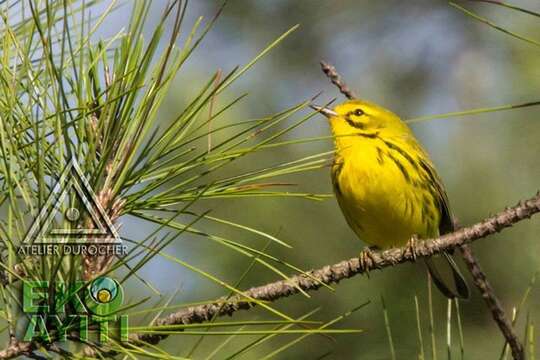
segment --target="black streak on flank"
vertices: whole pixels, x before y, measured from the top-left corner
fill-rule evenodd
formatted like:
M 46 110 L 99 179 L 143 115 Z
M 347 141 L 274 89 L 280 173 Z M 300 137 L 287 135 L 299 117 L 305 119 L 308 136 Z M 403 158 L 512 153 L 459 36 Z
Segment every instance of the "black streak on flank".
M 399 146 L 391 142 L 385 141 L 384 140 L 385 145 L 389 148 L 396 151 L 397 152 L 411 164 L 415 169 L 419 169 L 419 167 L 418 163 L 414 160 L 412 156 L 410 155 Z
M 376 147 L 377 151 L 377 160 L 380 166 L 384 164 L 384 157 L 383 150 L 379 147 L 378 146 Z
M 402 163 L 395 157 L 391 154 L 389 152 L 388 156 L 395 164 L 401 172 L 408 183 L 411 183 L 410 175 Z
M 433 199 L 430 200 L 426 195 L 422 195 L 422 207 L 421 216 L 424 223 L 428 222 L 428 224 L 432 223 L 428 220 L 434 219 L 434 215 L 429 206 L 433 204 Z

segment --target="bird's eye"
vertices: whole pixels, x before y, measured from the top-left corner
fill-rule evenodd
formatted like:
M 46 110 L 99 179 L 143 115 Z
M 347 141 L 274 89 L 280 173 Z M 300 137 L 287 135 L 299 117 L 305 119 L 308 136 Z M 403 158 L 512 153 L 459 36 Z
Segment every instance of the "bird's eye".
M 361 116 L 365 113 L 360 109 L 355 109 L 357 110 L 354 110 L 353 114 L 356 116 Z

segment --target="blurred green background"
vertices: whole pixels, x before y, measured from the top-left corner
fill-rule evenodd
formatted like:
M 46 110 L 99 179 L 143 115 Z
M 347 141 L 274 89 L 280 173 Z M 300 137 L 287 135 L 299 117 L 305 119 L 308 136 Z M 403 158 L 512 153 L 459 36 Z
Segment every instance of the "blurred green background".
M 269 1 L 231 0 L 212 32 L 179 75 L 162 112 L 164 121 L 183 109 L 191 95 L 218 69 L 229 70 L 250 60 L 268 43 L 297 23 L 301 27 L 252 69 L 227 94 L 217 99 L 217 105 L 236 94 L 248 92 L 249 96 L 227 114 L 222 122 L 232 122 L 273 114 L 322 92 L 320 103 L 341 96 L 320 71 L 319 61 L 323 59 L 333 63 L 360 97 L 380 103 L 406 119 L 438 113 L 538 100 L 540 83 L 540 48 L 510 37 L 470 18 L 442 1 L 275 0 Z M 463 225 L 472 223 L 534 194 L 539 189 L 540 167 L 540 107 L 415 123 L 412 128 L 433 158 L 447 189 L 454 213 Z M 389 359 L 390 355 L 381 302 L 384 296 L 398 360 L 418 358 L 419 351 L 414 296 L 418 294 L 426 358 L 431 358 L 426 273 L 423 266 L 410 264 L 341 282 L 334 293 L 323 289 L 306 298 L 300 295 L 277 302 L 275 306 L 293 317 L 322 306 L 315 319 L 327 321 L 370 299 L 370 304 L 336 326 L 340 328 L 358 328 L 366 331 L 360 334 L 333 336 L 333 340 L 314 334 L 277 357 L 284 359 L 315 359 L 325 354 L 330 359 Z M 320 202 L 289 198 L 209 201 L 198 204 L 215 215 L 260 229 L 291 244 L 292 250 L 271 246 L 268 251 L 306 270 L 354 257 L 364 246 L 348 227 L 334 198 Z M 520 300 L 538 266 L 540 218 L 532 218 L 499 235 L 477 241 L 474 246 L 484 268 L 509 314 Z M 154 284 L 165 296 L 179 290 L 172 303 L 206 300 L 226 294 L 225 290 L 184 269 L 156 257 L 139 274 Z M 250 260 L 202 238 L 183 236 L 168 251 L 233 284 L 248 266 Z M 471 299 L 461 303 L 466 359 L 498 358 L 503 345 L 502 337 L 475 288 Z M 245 168 L 256 168 L 333 149 L 330 139 L 261 152 L 227 168 L 224 174 L 232 175 Z M 540 19 L 490 5 L 467 2 L 463 5 L 518 33 L 539 34 Z M 293 190 L 318 193 L 332 193 L 328 168 L 278 179 L 296 184 Z M 446 358 L 446 299 L 434 291 L 435 333 L 439 358 Z M 286 136 L 290 139 L 329 135 L 329 129 L 323 117 L 317 116 Z M 195 0 L 188 5 L 186 29 L 201 15 L 210 18 L 219 9 L 217 0 Z M 540 290 L 535 286 L 516 326 L 520 336 L 524 336 L 525 316 L 530 315 L 532 324 L 538 324 Z M 208 225 L 206 229 L 260 249 L 266 241 L 244 232 Z M 167 349 L 184 356 L 198 337 L 179 335 L 164 342 Z M 277 279 L 276 275 L 258 266 L 239 287 L 246 288 Z M 256 359 L 295 337 L 282 336 L 246 354 L 243 359 Z M 202 359 L 225 339 L 209 336 L 192 356 Z M 118 31 L 126 17 L 124 9 L 114 12 L 103 33 Z M 122 219 L 124 234 L 133 237 L 143 232 L 137 219 Z M 223 354 L 231 354 L 254 337 L 237 337 L 223 348 Z M 459 360 L 457 321 L 452 322 L 452 357 Z M 269 318 L 261 309 L 236 314 L 234 319 Z M 127 292 L 133 297 L 148 295 L 135 281 Z M 155 14 L 150 13 L 149 30 L 162 7 L 166 1 L 155 1 Z M 515 2 L 532 10 L 540 10 L 537 0 Z

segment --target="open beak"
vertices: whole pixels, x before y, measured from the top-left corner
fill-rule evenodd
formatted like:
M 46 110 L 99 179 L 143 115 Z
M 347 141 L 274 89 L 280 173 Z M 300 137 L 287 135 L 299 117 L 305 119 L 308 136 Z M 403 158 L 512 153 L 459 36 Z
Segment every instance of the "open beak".
M 321 106 L 313 105 L 309 105 L 312 109 L 324 115 L 325 117 L 329 118 L 337 116 L 338 114 L 332 110 L 329 109 Z

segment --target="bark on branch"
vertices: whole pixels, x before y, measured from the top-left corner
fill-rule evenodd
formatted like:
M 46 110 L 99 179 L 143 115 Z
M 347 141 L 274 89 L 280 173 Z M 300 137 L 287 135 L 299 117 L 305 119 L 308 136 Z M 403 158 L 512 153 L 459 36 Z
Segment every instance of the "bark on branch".
M 357 257 L 307 272 L 311 276 L 301 275 L 294 276 L 287 280 L 283 280 L 252 288 L 239 295 L 233 296 L 227 300 L 223 298 L 213 303 L 187 308 L 159 319 L 153 324 L 156 326 L 199 323 L 208 321 L 215 316 L 231 315 L 238 310 L 249 309 L 256 305 L 248 299 L 271 301 L 297 294 L 300 288 L 304 291 L 314 291 L 326 284 L 338 283 L 342 280 L 377 269 L 381 269 L 407 262 L 415 262 L 418 257 L 429 257 L 444 251 L 451 251 L 463 245 L 496 233 L 520 221 L 529 218 L 540 211 L 540 191 L 535 196 L 471 226 L 462 228 L 456 231 L 434 239 L 428 239 L 417 243 L 414 254 L 409 246 L 372 253 L 371 259 L 367 259 L 362 265 Z M 134 334 L 129 338 L 135 343 L 147 343 L 155 344 L 164 339 L 167 335 L 147 334 Z
M 317 290 L 325 284 L 330 285 L 363 273 L 396 265 L 407 262 L 414 262 L 419 258 L 432 256 L 445 251 L 451 251 L 477 240 L 496 233 L 540 212 L 540 191 L 535 196 L 516 205 L 506 209 L 480 222 L 434 239 L 428 239 L 418 242 L 413 253 L 410 246 L 391 249 L 379 252 L 372 252 L 372 256 L 361 264 L 360 259 L 355 257 L 332 265 L 328 265 L 308 272 L 310 276 L 302 275 L 296 275 L 287 280 L 283 280 L 252 288 L 239 295 L 228 298 L 223 298 L 212 303 L 187 308 L 154 321 L 154 326 L 202 323 L 210 320 L 215 316 L 231 315 L 237 311 L 251 308 L 255 305 L 253 299 L 271 302 L 283 298 L 299 293 L 299 288 L 306 292 Z M 0 352 L 0 359 L 9 359 L 24 355 L 29 355 L 34 347 L 32 343 L 14 342 L 4 350 Z M 134 344 L 143 345 L 147 343 L 156 344 L 168 336 L 156 334 L 131 334 L 130 341 Z
M 8 346 L 4 349 L 0 351 L 0 359 L 9 359 L 25 355 L 26 356 L 31 357 L 32 353 L 34 349 L 34 343 L 27 342 L 23 342 L 19 341 L 13 337 L 11 337 Z
M 350 100 L 357 99 L 356 94 L 350 89 L 342 79 L 342 78 L 334 66 L 324 61 L 321 61 L 320 64 L 323 72 L 338 89 L 340 92 Z
M 483 272 L 469 245 L 467 244 L 461 246 L 461 251 L 465 262 L 471 273 L 476 286 L 480 291 L 483 298 L 494 319 L 510 347 L 512 351 L 512 355 L 515 360 L 521 360 L 525 358 L 523 345 L 519 341 L 510 321 L 508 319 L 499 300 L 495 295 L 495 293 L 486 276 Z

